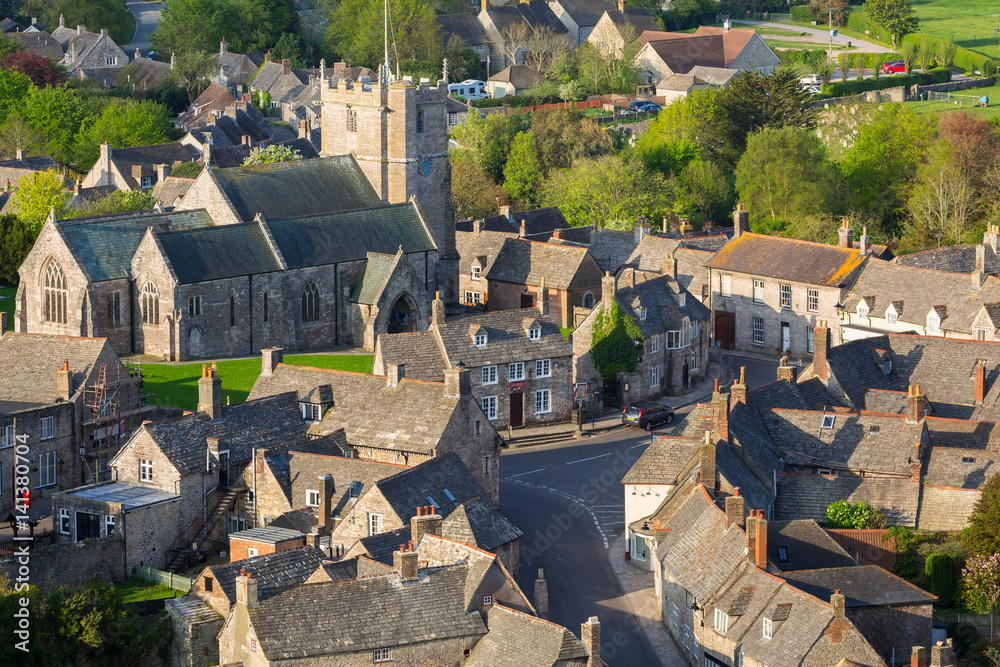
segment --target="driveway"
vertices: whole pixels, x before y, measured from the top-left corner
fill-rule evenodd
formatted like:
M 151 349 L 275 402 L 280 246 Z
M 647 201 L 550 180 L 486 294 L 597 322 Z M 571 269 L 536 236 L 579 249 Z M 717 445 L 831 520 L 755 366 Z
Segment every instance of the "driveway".
M 151 46 L 151 35 L 156 29 L 161 18 L 160 3 L 156 2 L 149 3 L 138 0 L 127 1 L 127 8 L 132 12 L 136 19 L 136 30 L 131 43 L 121 48 L 130 58 L 134 57 L 135 49 L 139 49 L 141 54 L 145 56 Z
M 811 27 L 780 23 L 745 20 L 740 20 L 739 23 L 757 25 L 764 27 L 787 30 L 807 34 L 801 35 L 761 35 L 768 40 L 813 43 L 819 46 L 827 46 L 829 42 L 829 34 L 827 28 Z M 853 53 L 892 53 L 891 48 L 872 42 L 841 34 L 832 39 L 834 44 L 845 46 L 849 40 L 856 49 Z

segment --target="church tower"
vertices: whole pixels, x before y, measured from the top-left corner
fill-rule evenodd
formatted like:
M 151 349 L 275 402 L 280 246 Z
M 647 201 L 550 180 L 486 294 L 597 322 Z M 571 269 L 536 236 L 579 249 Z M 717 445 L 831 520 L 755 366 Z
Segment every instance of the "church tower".
M 324 156 L 352 154 L 383 201 L 390 203 L 402 203 L 415 198 L 438 247 L 437 283 L 448 304 L 458 304 L 458 257 L 455 247 L 455 212 L 452 197 L 447 128 L 447 85 L 440 81 L 435 87 L 425 78 L 415 85 L 408 76 L 404 80 L 383 85 L 341 80 L 335 88 L 327 79 L 322 85 L 322 152 Z

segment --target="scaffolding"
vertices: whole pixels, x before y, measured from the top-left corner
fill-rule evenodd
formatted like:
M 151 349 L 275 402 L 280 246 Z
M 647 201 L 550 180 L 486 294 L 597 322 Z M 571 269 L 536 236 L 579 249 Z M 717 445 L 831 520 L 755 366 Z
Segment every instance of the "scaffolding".
M 143 393 L 143 378 L 140 365 L 123 362 L 114 365 L 109 369 L 109 364 L 101 364 L 94 381 L 85 385 L 84 402 L 84 417 L 80 455 L 89 473 L 92 482 L 105 481 L 109 473 L 107 462 L 127 440 L 141 422 L 141 414 L 153 408 L 145 404 L 147 395 Z

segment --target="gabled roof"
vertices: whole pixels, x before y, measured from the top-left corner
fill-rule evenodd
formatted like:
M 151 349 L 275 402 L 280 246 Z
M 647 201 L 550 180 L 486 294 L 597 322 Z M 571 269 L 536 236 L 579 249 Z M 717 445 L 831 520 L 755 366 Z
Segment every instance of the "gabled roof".
M 620 29 L 625 26 L 630 26 L 636 30 L 636 37 L 646 31 L 655 31 L 659 29 L 658 25 L 648 9 L 644 7 L 627 7 L 625 14 L 617 9 L 609 9 L 604 12 L 612 23 Z
M 687 92 L 698 86 L 706 85 L 705 81 L 693 75 L 687 74 L 674 74 L 660 81 L 656 84 L 656 88 L 666 90 L 683 92 Z
M 515 238 L 516 234 L 505 231 L 482 231 L 478 234 L 456 229 L 456 249 L 459 254 L 459 272 L 463 274 L 470 274 L 473 263 L 480 263 L 481 274 L 487 273 L 499 254 L 506 239 Z M 480 258 L 486 258 L 485 266 L 481 264 Z
M 521 65 L 515 65 L 507 67 L 490 77 L 489 81 L 508 83 L 512 84 L 518 90 L 531 88 L 540 85 L 545 82 L 545 77 L 533 68 Z
M 418 545 L 414 545 L 414 549 L 418 552 L 420 561 L 426 561 L 428 567 L 446 566 L 464 564 L 468 566 L 468 574 L 465 587 L 466 605 L 478 607 L 476 594 L 487 575 L 494 566 L 498 569 L 503 568 L 496 555 L 469 544 L 425 532 Z M 511 578 L 509 582 L 516 589 L 516 584 Z
M 54 403 L 59 397 L 56 381 L 56 370 L 62 366 L 62 360 L 68 360 L 71 373 L 71 395 L 80 389 L 103 355 L 115 355 L 105 338 L 90 338 L 43 334 L 14 333 L 9 331 L 0 337 L 0 366 L 3 370 L 3 380 L 0 384 L 0 400 L 45 404 Z
M 615 273 L 622 264 L 626 263 L 636 248 L 638 244 L 633 233 L 606 229 L 602 229 L 593 233 L 589 250 L 597 262 L 601 270 Z
M 687 317 L 690 323 L 711 320 L 711 311 L 697 299 L 685 294 L 684 305 L 679 305 L 679 297 L 683 292 L 676 282 L 657 277 L 640 282 L 636 282 L 634 287 L 623 287 L 620 280 L 618 291 L 615 296 L 616 300 L 645 336 L 655 335 L 665 331 L 676 331 L 683 329 L 683 318 Z M 647 308 L 647 316 L 643 320 L 636 314 L 640 308 Z
M 653 441 L 622 479 L 622 484 L 675 484 L 680 474 L 688 465 L 692 457 L 698 450 L 702 439 L 695 437 L 660 436 L 654 437 Z
M 369 252 L 365 262 L 351 287 L 351 302 L 372 305 L 376 304 L 382 293 L 383 287 L 397 265 L 399 255 Z
M 975 270 L 977 246 L 981 245 L 984 249 L 984 272 L 996 275 L 1000 270 L 1000 253 L 995 252 L 991 244 L 971 244 L 957 245 L 923 251 L 896 257 L 893 262 L 900 265 L 964 274 L 968 274 Z
M 121 71 L 116 80 L 116 85 L 129 88 L 136 92 L 147 91 L 157 86 L 172 71 L 169 63 L 149 59 L 141 57 L 137 57 Z
M 155 172 L 155 166 L 161 164 L 174 165 L 178 163 L 191 162 L 193 159 L 189 149 L 179 142 L 172 142 L 163 144 L 125 148 L 116 148 L 112 150 L 111 159 L 120 173 L 134 190 L 142 185 L 133 177 L 132 166 L 139 166 L 143 168 L 144 175 L 152 176 Z
M 480 12 L 480 18 L 485 11 L 499 32 L 503 33 L 506 28 L 519 23 L 527 23 L 531 28 L 546 27 L 558 34 L 566 34 L 568 30 L 551 9 L 547 0 L 531 0 L 527 2 L 522 2 L 500 6 L 490 6 Z
M 179 284 L 185 284 L 280 271 L 282 267 L 268 244 L 260 225 L 256 223 L 232 224 L 158 235 L 159 242 L 176 275 Z
M 579 27 L 590 27 L 595 26 L 603 14 L 608 10 L 612 9 L 613 5 L 605 0 L 556 0 L 558 3 Z
M 309 80 L 308 73 L 300 70 L 291 69 L 286 73 L 281 62 L 270 61 L 265 63 L 258 69 L 256 74 L 249 82 L 249 90 L 254 91 L 263 90 L 269 94 L 273 102 L 288 101 L 298 95 L 302 88 L 308 84 Z
M 551 622 L 495 603 L 486 616 L 490 632 L 475 645 L 464 664 L 468 667 L 567 667 L 587 664 L 588 653 L 584 644 L 567 629 Z
M 442 536 L 490 551 L 494 550 L 517 539 L 523 535 L 522 531 L 509 521 L 489 499 L 480 497 L 457 505 L 454 511 L 446 517 L 442 529 Z M 435 496 L 435 500 L 441 501 Z
M 544 278 L 546 287 L 563 290 L 596 286 L 600 286 L 600 269 L 589 254 L 586 248 L 582 248 L 529 241 L 521 239 L 506 239 L 494 263 L 485 276 L 489 280 L 503 281 L 518 284 L 539 285 Z
M 921 486 L 910 478 L 864 477 L 849 475 L 825 475 L 777 472 L 778 491 L 774 507 L 775 517 L 779 520 L 810 518 L 816 521 L 827 521 L 826 509 L 829 505 L 839 500 L 854 502 L 864 501 L 873 506 L 883 508 L 891 525 L 915 526 Z
M 718 86 L 723 86 L 729 83 L 730 80 L 740 74 L 739 70 L 725 68 L 697 65 L 688 70 L 688 74 L 694 76 L 711 85 Z
M 856 270 L 864 264 L 866 257 L 857 250 L 791 239 L 748 233 L 744 233 L 727 244 L 705 265 L 717 270 L 736 272 L 822 286 L 839 287 L 847 285 Z
M 846 608 L 872 606 L 918 604 L 930 604 L 937 597 L 874 565 L 860 566 L 850 566 L 808 570 L 786 573 L 780 575 L 793 586 L 822 600 L 829 600 L 831 595 L 837 590 L 845 596 Z
M 787 521 L 772 521 L 768 523 L 767 545 L 769 562 L 783 572 L 824 568 L 839 568 L 855 566 L 857 562 L 812 519 Z
M 242 569 L 258 580 L 258 600 L 263 601 L 287 587 L 301 585 L 321 566 L 323 559 L 323 552 L 311 547 L 303 547 L 263 555 L 243 560 L 208 567 L 204 575 L 213 577 L 222 592 L 232 605 L 236 602 L 236 580 Z
M 40 171 L 56 171 L 56 165 L 53 159 L 48 155 L 44 156 L 27 157 L 21 161 L 17 159 L 0 161 L 0 190 L 5 189 L 8 183 L 16 188 L 20 179 Z M 25 34 L 23 33 L 11 33 L 15 34 Z
M 754 29 L 747 29 L 731 28 L 727 30 L 725 28 L 717 26 L 699 26 L 697 30 L 694 34 L 697 36 L 708 35 L 722 35 L 724 48 L 725 62 L 725 67 L 730 67 L 756 33 Z
M 5 33 L 3 36 L 19 43 L 25 50 L 42 57 L 49 58 L 58 62 L 63 58 L 64 54 L 62 46 L 59 42 L 46 32 L 42 31 L 32 31 L 30 32 L 15 32 Z
M 491 43 L 490 38 L 475 14 L 462 13 L 458 14 L 439 15 L 434 18 L 446 35 L 452 35 L 459 38 L 469 46 L 486 45 Z
M 154 184 L 152 195 L 166 207 L 173 207 L 187 192 L 194 183 L 194 179 L 169 176 L 165 179 Z
M 656 57 L 666 65 L 670 71 L 676 74 L 686 74 L 692 68 L 698 65 L 719 68 L 726 67 L 722 36 L 706 36 L 669 39 L 658 41 L 651 41 L 644 47 L 640 53 L 646 53 L 648 58 Z

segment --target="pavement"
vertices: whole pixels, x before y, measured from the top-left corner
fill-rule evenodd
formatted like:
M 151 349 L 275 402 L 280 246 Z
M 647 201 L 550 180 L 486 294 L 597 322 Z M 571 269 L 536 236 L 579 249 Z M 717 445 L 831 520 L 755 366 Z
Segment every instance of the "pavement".
M 121 47 L 131 60 L 134 56 L 135 50 L 138 48 L 144 57 L 147 53 L 151 46 L 151 35 L 156 29 L 161 18 L 160 3 L 156 2 L 147 3 L 140 0 L 131 0 L 125 4 L 136 18 L 136 31 L 130 43 Z
M 777 29 L 792 31 L 796 33 L 807 33 L 786 36 L 782 35 L 760 35 L 768 40 L 814 43 L 820 46 L 827 46 L 829 42 L 829 31 L 827 27 L 810 27 L 793 24 L 746 20 L 740 19 L 739 23 L 748 24 Z M 892 53 L 892 49 L 879 44 L 840 33 L 832 39 L 835 46 L 846 46 L 849 41 L 856 49 L 853 53 Z

